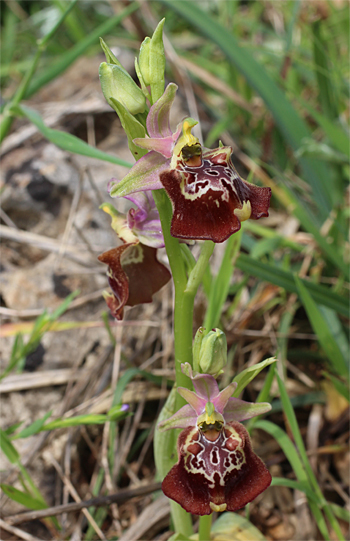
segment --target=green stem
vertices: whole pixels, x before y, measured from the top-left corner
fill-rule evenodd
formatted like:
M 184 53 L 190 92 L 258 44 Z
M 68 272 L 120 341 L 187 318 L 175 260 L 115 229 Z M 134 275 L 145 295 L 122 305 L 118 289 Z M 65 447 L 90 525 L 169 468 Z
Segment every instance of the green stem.
M 191 517 L 191 514 L 187 513 L 181 506 L 174 501 L 170 500 L 171 515 L 175 529 L 176 533 L 180 533 L 187 538 L 191 537 L 193 534 L 193 529 Z
M 194 297 L 201 282 L 205 271 L 207 267 L 209 260 L 213 252 L 215 245 L 213 241 L 208 240 L 203 243 L 200 255 L 193 269 L 190 274 L 185 292 L 185 294 L 192 295 Z
M 172 212 L 171 204 L 164 190 L 154 190 L 153 195 L 160 217 L 165 245 L 172 273 L 175 289 L 174 333 L 175 358 L 176 374 L 176 386 L 189 387 L 189 380 L 181 371 L 181 365 L 178 361 L 185 356 L 185 362 L 191 362 L 192 354 L 192 322 L 193 306 L 186 307 L 183 302 L 184 298 L 183 293 L 187 284 L 187 279 L 184 260 L 179 241 L 171 236 L 170 231 Z M 175 502 L 171 500 L 171 514 L 176 532 L 189 538 L 193 533 L 191 515 L 187 512 Z M 178 393 L 176 393 L 175 412 L 185 403 Z
M 175 238 L 171 236 L 170 231 L 172 214 L 172 210 L 170 201 L 164 190 L 154 190 L 152 192 L 160 217 L 162 228 L 165 245 L 171 269 L 175 287 L 176 290 L 185 289 L 187 281 L 185 266 L 179 241 Z
M 201 541 L 210 541 L 211 537 L 210 534 L 211 530 L 212 518 L 212 514 L 208 515 L 205 515 L 200 517 L 199 522 L 199 535 L 198 540 Z

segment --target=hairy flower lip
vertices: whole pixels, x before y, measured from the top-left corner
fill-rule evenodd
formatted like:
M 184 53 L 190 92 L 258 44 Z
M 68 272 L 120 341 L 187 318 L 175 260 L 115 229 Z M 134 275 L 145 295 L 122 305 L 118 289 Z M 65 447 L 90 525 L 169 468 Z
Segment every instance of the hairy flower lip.
M 259 187 L 241 179 L 234 167 L 231 159 L 232 147 L 220 147 L 213 150 L 203 150 L 201 164 L 195 166 L 189 165 L 183 157 L 179 156 L 173 169 L 160 173 L 160 180 L 172 203 L 173 209 L 173 216 L 171 226 L 171 235 L 177 238 L 195 240 L 211 240 L 217 243 L 223 242 L 241 228 L 241 222 L 249 218 L 256 219 L 268 216 L 271 193 L 270 187 Z
M 271 475 L 259 457 L 252 450 L 249 434 L 239 420 L 247 419 L 271 409 L 270 403 L 253 404 L 231 397 L 236 385 L 232 383 L 220 392 L 217 382 L 213 376 L 194 372 L 189 363 L 184 363 L 181 367 L 183 373 L 191 379 L 196 392 L 178 387 L 178 392 L 189 402 L 171 417 L 158 425 L 158 430 L 166 430 L 174 428 L 183 428 L 177 442 L 178 461 L 164 478 L 162 488 L 164 494 L 178 503 L 189 513 L 206 516 L 214 511 L 235 511 L 243 507 L 269 486 L 271 482 Z
M 215 511 L 237 511 L 253 500 L 270 485 L 272 477 L 259 457 L 253 452 L 249 436 L 245 428 L 239 422 L 232 422 L 227 424 L 225 428 L 218 437 L 211 439 L 206 438 L 196 427 L 189 427 L 181 432 L 178 441 L 178 463 L 174 465 L 163 481 L 162 488 L 165 495 L 180 504 L 187 512 L 198 515 L 208 515 Z

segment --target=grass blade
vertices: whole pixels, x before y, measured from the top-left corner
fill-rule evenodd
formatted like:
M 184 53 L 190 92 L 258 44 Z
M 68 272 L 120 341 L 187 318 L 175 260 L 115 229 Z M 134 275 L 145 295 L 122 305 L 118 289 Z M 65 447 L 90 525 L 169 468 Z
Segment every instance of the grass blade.
M 318 18 L 312 25 L 314 52 L 314 59 L 316 75 L 319 89 L 319 99 L 324 113 L 331 121 L 338 117 L 334 94 L 331 82 L 330 71 L 328 64 L 327 53 L 327 43 L 322 34 L 322 26 L 325 22 Z
M 22 105 L 15 108 L 20 112 L 20 113 L 30 120 L 47 139 L 59 147 L 70 152 L 98 159 L 126 167 L 130 168 L 132 164 L 95 148 L 85 142 L 77 137 L 69 133 L 47 127 L 44 123 L 40 115 L 35 111 L 27 106 Z
M 323 349 L 324 350 L 333 366 L 334 370 L 341 376 L 347 376 L 349 373 L 349 364 L 347 363 L 348 355 L 345 357 L 342 352 L 335 337 L 332 332 L 332 327 L 329 320 L 327 321 L 322 312 L 314 301 L 299 277 L 295 276 L 295 281 L 298 289 L 299 295 L 302 301 L 310 322 L 314 330 Z
M 60 55 L 60 59 L 33 80 L 29 86 L 24 96 L 26 100 L 46 84 L 62 73 L 92 45 L 97 43 L 100 36 L 103 36 L 108 33 L 125 18 L 138 8 L 138 4 L 135 2 L 126 7 L 126 8 L 117 15 L 109 19 L 100 25 L 83 40 L 79 42 L 64 54 Z
M 319 501 L 317 506 L 309 504 L 314 513 L 316 512 L 315 519 L 318 514 L 318 527 L 321 514 L 318 507 L 321 505 L 332 527 L 337 535 L 339 540 L 345 541 L 343 534 L 330 506 L 325 500 L 309 461 L 301 434 L 299 428 L 295 413 L 291 403 L 284 383 L 278 374 L 276 373 L 277 380 L 284 411 L 287 418 L 304 467 L 308 477 L 311 486 Z
M 254 428 L 259 428 L 270 434 L 278 443 L 282 449 L 292 468 L 299 481 L 312 490 L 305 469 L 293 442 L 290 439 L 284 430 L 268 420 L 258 420 L 255 424 Z
M 35 72 L 41 56 L 46 47 L 47 43 L 55 33 L 61 25 L 66 17 L 76 4 L 77 0 L 73 0 L 69 5 L 65 12 L 61 16 L 50 32 L 39 41 L 35 55 L 26 73 L 18 87 L 12 99 L 5 106 L 3 114 L 3 119 L 0 124 L 0 142 L 2 142 L 11 127 L 13 120 L 12 111 L 14 106 L 18 105 L 26 94 L 29 85 Z
M 12 500 L 22 505 L 27 508 L 35 510 L 43 509 L 48 507 L 42 501 L 35 498 L 27 493 L 17 489 L 10 485 L 0 484 L 0 486 L 4 493 Z
M 236 263 L 236 267 L 249 274 L 279 286 L 292 293 L 298 293 L 298 289 L 296 285 L 293 273 L 292 273 L 281 268 L 258 261 L 246 254 L 241 253 L 237 259 Z M 306 280 L 300 280 L 314 301 L 318 304 L 322 304 L 342 315 L 348 318 L 349 310 L 349 306 L 347 298 L 341 296 L 335 293 L 331 289 Z
M 271 486 L 282 486 L 294 489 L 294 490 L 298 490 L 305 493 L 309 499 L 314 501 L 316 503 L 318 501 L 314 493 L 310 488 L 309 486 L 301 482 L 290 479 L 285 478 L 273 477 L 272 479 Z
M 25 438 L 34 435 L 41 431 L 42 428 L 45 423 L 46 420 L 51 416 L 52 412 L 52 410 L 48 411 L 43 417 L 34 421 L 31 425 L 27 427 L 17 434 L 10 439 L 14 440 L 16 439 Z
M 299 98 L 299 101 L 302 105 L 319 125 L 323 130 L 335 149 L 342 153 L 350 159 L 350 142 L 348 134 L 341 127 L 321 113 L 313 108 L 310 104 Z
M 11 442 L 7 434 L 1 429 L 0 430 L 0 447 L 2 451 L 5 455 L 11 464 L 16 464 L 19 460 L 19 454 L 18 452 Z
M 210 290 L 207 309 L 203 326 L 207 330 L 218 327 L 223 305 L 225 303 L 228 293 L 230 281 L 233 273 L 234 265 L 235 260 L 240 247 L 241 241 L 242 230 L 241 230 L 235 234 L 231 236 L 227 242 L 225 251 L 218 274 L 214 279 L 211 285 Z

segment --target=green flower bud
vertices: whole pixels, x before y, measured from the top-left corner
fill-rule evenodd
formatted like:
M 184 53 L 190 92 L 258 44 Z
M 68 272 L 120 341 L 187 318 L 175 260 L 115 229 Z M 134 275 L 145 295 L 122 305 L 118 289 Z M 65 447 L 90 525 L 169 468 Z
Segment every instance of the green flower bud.
M 147 36 L 141 45 L 139 56 L 139 66 L 143 81 L 146 85 L 150 85 L 152 98 L 153 103 L 161 97 L 164 91 L 165 51 L 164 53 L 163 34 L 163 29 L 165 18 L 158 23 L 151 39 Z
M 111 98 L 113 98 L 118 101 L 133 115 L 144 112 L 146 107 L 146 100 L 143 93 L 123 67 L 113 64 L 104 63 L 100 64 L 99 73 L 102 91 L 106 100 L 113 109 L 116 109 Z
M 213 329 L 208 334 L 204 334 L 202 326 L 197 332 L 194 341 L 193 350 L 194 366 L 194 370 L 217 377 L 222 371 L 227 362 L 227 344 L 225 334 L 219 329 Z

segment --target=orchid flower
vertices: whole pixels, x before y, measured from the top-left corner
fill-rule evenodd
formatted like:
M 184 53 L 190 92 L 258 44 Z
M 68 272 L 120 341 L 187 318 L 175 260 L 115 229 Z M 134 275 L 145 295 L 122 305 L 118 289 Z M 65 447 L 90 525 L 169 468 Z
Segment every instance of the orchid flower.
M 118 320 L 122 319 L 125 305 L 133 306 L 138 304 L 152 302 L 152 295 L 164 286 L 170 279 L 171 275 L 167 268 L 159 262 L 156 255 L 157 249 L 163 247 L 164 243 L 159 216 L 154 201 L 150 192 L 143 192 L 127 198 L 134 203 L 137 208 L 131 208 L 126 215 L 119 212 L 111 205 L 107 203 L 102 205 L 102 209 L 112 216 L 112 227 L 124 244 L 103 253 L 97 258 L 102 262 L 108 265 L 107 277 L 113 294 L 105 292 L 104 297 L 113 316 Z
M 195 392 L 180 387 L 176 390 L 188 403 L 171 417 L 158 425 L 159 430 L 166 430 L 176 428 L 184 428 L 178 439 L 178 461 L 163 480 L 162 487 L 164 494 L 178 503 L 188 512 L 199 515 L 206 515 L 216 511 L 236 511 L 254 499 L 271 484 L 271 476 L 264 464 L 253 452 L 248 432 L 240 422 L 271 410 L 269 403 L 250 403 L 231 397 L 237 385 L 233 382 L 220 392 L 215 378 L 210 375 L 193 373 L 190 364 L 184 363 L 181 370 L 191 378 Z
M 133 143 L 149 152 L 136 162 L 128 174 L 120 181 L 112 179 L 110 189 L 110 196 L 125 196 L 139 191 L 160 189 L 164 187 L 172 203 L 173 213 L 171 228 L 172 236 L 188 240 L 211 240 L 215 242 L 222 242 L 241 228 L 241 222 L 250 218 L 255 219 L 268 216 L 271 191 L 270 187 L 258 187 L 240 178 L 231 161 L 232 147 L 222 146 L 213 150 L 203 148 L 196 137 L 190 133 L 197 121 L 187 118 L 178 125 L 174 133 L 170 129 L 169 117 L 171 106 L 174 100 L 177 86 L 170 82 L 162 96 L 150 109 L 146 123 L 149 137 L 133 139 Z

